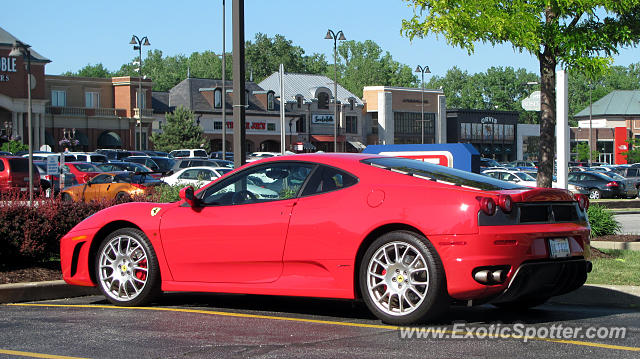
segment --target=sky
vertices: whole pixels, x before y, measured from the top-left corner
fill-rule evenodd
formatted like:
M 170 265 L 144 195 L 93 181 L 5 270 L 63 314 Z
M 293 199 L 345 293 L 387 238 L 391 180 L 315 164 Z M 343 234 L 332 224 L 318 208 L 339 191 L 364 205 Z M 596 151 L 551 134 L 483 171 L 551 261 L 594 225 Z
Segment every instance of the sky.
M 1 27 L 52 61 L 46 68 L 46 74 L 57 75 L 67 71 L 77 71 L 88 64 L 102 63 L 108 70 L 115 71 L 138 55 L 129 44 L 132 35 L 149 37 L 151 47 L 143 47 L 143 62 L 145 50 L 161 49 L 164 56 L 185 55 L 208 50 L 218 53 L 222 52 L 222 0 L 89 1 L 69 0 L 62 2 L 46 0 L 17 1 L 3 1 Z M 256 33 L 264 33 L 270 37 L 280 34 L 305 50 L 306 54 L 321 53 L 332 63 L 333 53 L 333 41 L 324 39 L 327 29 L 342 30 L 348 40 L 362 41 L 373 40 L 396 61 L 414 68 L 418 65 L 429 66 L 432 75 L 444 76 L 451 67 L 456 66 L 471 73 L 483 72 L 493 66 L 523 68 L 538 74 L 539 66 L 536 58 L 527 53 L 520 53 L 508 45 L 493 46 L 478 44 L 474 54 L 468 56 L 467 51 L 452 47 L 442 38 L 431 37 L 411 40 L 401 35 L 401 20 L 412 17 L 413 9 L 403 0 L 325 0 L 319 1 L 245 0 L 245 40 L 253 40 Z M 614 59 L 614 65 L 626 66 L 640 61 L 640 48 L 622 49 Z M 232 0 L 226 0 L 226 51 L 232 52 Z

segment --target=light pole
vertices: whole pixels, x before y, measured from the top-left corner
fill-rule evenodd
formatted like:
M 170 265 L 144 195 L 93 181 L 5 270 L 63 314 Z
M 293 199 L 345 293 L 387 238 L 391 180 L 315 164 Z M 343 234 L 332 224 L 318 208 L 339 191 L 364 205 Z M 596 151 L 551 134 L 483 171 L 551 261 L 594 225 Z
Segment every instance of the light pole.
M 338 117 L 338 106 L 337 102 L 338 98 L 337 93 L 337 42 L 338 40 L 342 41 L 347 40 L 342 30 L 341 30 L 336 33 L 330 29 L 326 33 L 325 39 L 330 39 L 334 40 L 334 152 L 338 152 L 337 147 L 338 123 L 337 125 Z
M 226 149 L 226 60 L 225 62 L 226 54 L 225 44 L 226 42 L 226 37 L 225 30 L 226 32 L 225 19 L 226 18 L 225 11 L 225 0 L 222 0 L 222 77 L 221 75 L 222 83 L 222 92 L 221 96 L 222 102 L 222 159 L 227 160 Z
M 28 147 L 29 153 L 28 157 L 29 175 L 29 206 L 31 206 L 33 199 L 33 166 L 32 125 L 32 110 L 31 87 L 31 58 L 30 45 L 25 44 L 18 40 L 16 40 L 10 53 L 9 54 L 10 57 L 17 57 L 22 56 L 27 62 L 26 71 L 27 69 L 28 111 Z
M 142 65 L 141 46 L 150 46 L 147 36 L 142 37 L 144 38 L 139 38 L 134 34 L 129 44 L 134 45 L 133 49 L 139 51 L 139 86 L 137 99 L 138 115 L 138 120 L 140 121 L 139 140 L 139 150 L 142 150 L 142 95 Z
M 426 73 L 430 73 L 430 70 L 428 66 L 423 67 L 419 65 L 416 68 L 415 72 L 420 72 L 421 74 L 421 144 L 424 144 L 424 74 Z
M 592 84 L 590 80 L 589 85 L 589 141 L 588 139 L 589 153 L 588 166 L 590 167 L 592 163 Z

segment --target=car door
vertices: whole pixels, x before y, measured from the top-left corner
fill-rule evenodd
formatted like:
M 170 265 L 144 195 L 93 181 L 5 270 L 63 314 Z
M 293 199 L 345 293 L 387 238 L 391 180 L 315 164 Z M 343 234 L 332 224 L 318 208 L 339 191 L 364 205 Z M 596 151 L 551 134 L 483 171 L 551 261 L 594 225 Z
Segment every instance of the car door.
M 96 176 L 84 184 L 83 195 L 82 197 L 85 202 L 87 201 L 96 200 L 102 199 L 102 195 L 105 190 L 105 187 L 112 182 L 113 175 L 109 174 L 101 174 Z
M 312 168 L 312 164 L 300 162 L 272 162 L 248 168 L 221 181 L 213 183 L 198 194 L 201 205 L 194 209 L 186 205 L 176 207 L 163 214 L 160 224 L 160 233 L 165 255 L 174 280 L 184 282 L 237 283 L 259 283 L 272 282 L 278 279 L 283 268 L 282 259 L 291 212 L 297 201 L 297 195 Z M 251 184 L 251 177 L 264 176 L 273 180 L 269 189 Z

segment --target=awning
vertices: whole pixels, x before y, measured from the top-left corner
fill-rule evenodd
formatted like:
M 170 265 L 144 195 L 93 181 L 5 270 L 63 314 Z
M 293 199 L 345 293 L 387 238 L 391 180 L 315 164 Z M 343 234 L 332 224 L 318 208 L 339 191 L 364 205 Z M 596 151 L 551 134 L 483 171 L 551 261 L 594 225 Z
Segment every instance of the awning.
M 350 144 L 359 151 L 361 151 L 365 149 L 366 147 L 367 146 L 358 141 L 348 141 L 349 145 Z
M 312 135 L 311 138 L 313 141 L 320 142 L 333 142 L 334 140 L 334 136 L 332 135 Z M 344 135 L 341 135 L 337 136 L 337 141 L 339 142 L 343 142 L 345 141 L 345 137 Z

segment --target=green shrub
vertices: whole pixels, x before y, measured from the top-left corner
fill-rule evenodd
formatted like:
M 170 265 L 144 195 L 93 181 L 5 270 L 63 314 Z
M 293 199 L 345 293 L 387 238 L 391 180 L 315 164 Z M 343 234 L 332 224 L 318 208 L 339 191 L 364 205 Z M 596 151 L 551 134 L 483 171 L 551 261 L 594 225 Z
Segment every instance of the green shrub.
M 587 213 L 591 227 L 591 233 L 592 237 L 598 237 L 606 235 L 611 235 L 619 233 L 621 229 L 621 226 L 619 222 L 615 220 L 612 212 L 602 205 L 596 204 L 591 204 L 588 209 Z
M 154 188 L 154 195 L 149 199 L 153 202 L 162 203 L 175 202 L 180 200 L 179 195 L 182 188 L 187 187 L 181 184 L 170 186 L 172 185 L 163 184 Z M 203 186 L 194 185 L 190 185 L 196 190 Z

